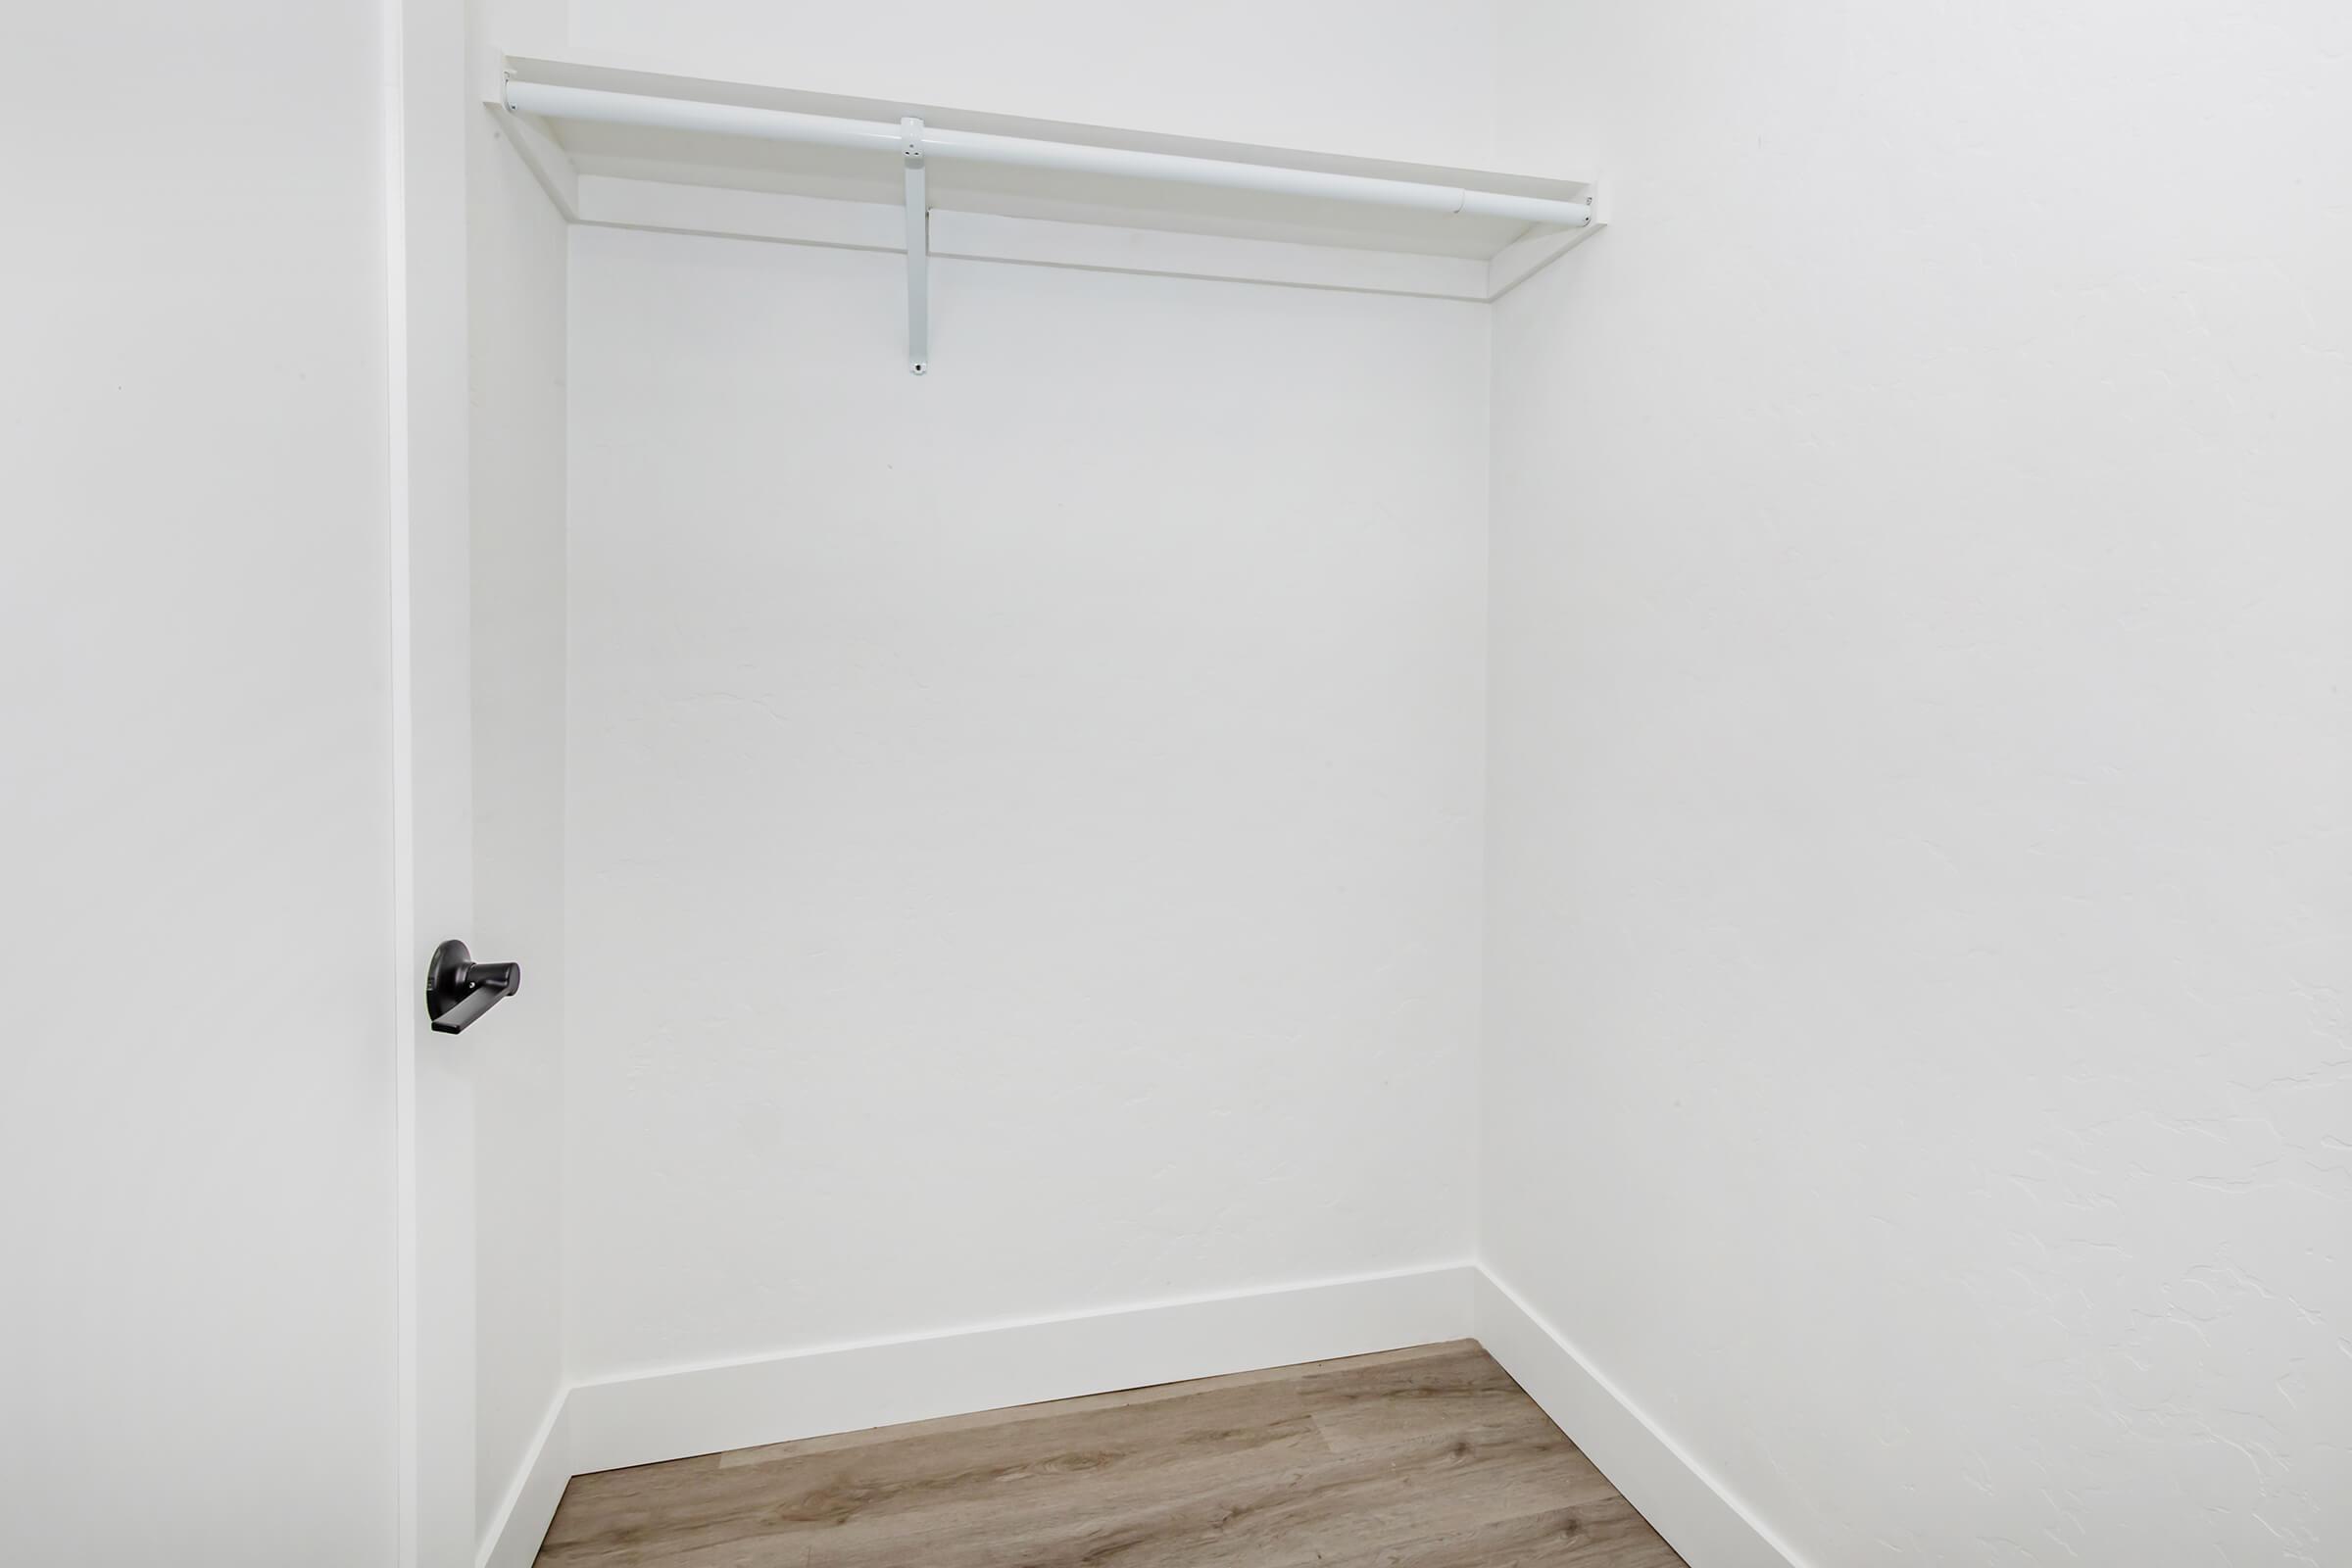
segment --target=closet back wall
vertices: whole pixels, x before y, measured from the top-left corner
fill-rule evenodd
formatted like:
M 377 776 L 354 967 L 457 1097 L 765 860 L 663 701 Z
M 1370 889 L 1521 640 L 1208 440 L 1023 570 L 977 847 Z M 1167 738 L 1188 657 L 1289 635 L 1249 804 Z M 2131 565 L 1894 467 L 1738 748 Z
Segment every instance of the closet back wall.
M 1449 5 L 1421 0 L 1192 0 L 1180 6 L 1106 5 L 1098 0 L 904 0 L 889 6 L 845 6 L 834 0 L 571 0 L 570 42 L 585 50 L 670 63 L 690 73 L 846 93 L 1266 144 L 1482 167 L 1494 158 L 1494 14 L 1489 4 Z
M 936 368 L 919 380 L 904 368 L 904 264 L 892 256 L 617 231 L 571 235 L 568 917 L 569 1330 L 577 1378 L 1458 1260 L 1469 1249 L 1478 968 L 1488 358 L 1485 312 L 1468 304 L 953 262 L 934 266 Z

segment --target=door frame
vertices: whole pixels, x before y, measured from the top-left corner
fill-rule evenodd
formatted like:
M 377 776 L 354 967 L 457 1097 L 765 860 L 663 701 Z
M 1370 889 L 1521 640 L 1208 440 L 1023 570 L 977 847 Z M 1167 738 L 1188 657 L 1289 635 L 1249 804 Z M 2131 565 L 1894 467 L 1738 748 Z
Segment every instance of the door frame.
M 466 50 L 464 0 L 381 0 L 385 46 L 383 166 L 390 479 L 386 533 L 389 593 L 393 911 L 390 962 L 398 1219 L 398 1562 L 401 1568 L 462 1568 L 476 1561 L 473 1096 L 469 1051 L 461 1037 L 432 1034 L 421 1003 L 425 957 L 441 939 L 466 936 L 472 913 L 466 131 Z

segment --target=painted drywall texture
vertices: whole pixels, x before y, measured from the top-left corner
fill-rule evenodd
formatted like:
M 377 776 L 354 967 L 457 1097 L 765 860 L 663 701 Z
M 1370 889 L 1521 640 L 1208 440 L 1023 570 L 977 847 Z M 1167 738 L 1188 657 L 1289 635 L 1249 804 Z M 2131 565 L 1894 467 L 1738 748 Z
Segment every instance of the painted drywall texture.
M 714 77 L 1263 144 L 1488 168 L 1494 156 L 1493 6 L 1407 0 L 1189 0 L 1185 5 L 1105 5 L 1097 0 L 1001 0 L 985 6 L 943 0 L 862 7 L 822 0 L 571 0 L 571 41 L 580 48 L 666 62 Z
M 1618 183 L 1620 225 L 1501 304 L 1496 315 L 1485 1259 L 1814 1564 L 2342 1563 L 2352 1544 L 2352 1060 L 2342 1007 L 2352 965 L 2352 16 L 2310 0 L 2258 7 L 1508 6 L 1502 33 L 1502 137 L 1533 158 L 1592 158 Z
M 467 940 L 479 956 L 522 963 L 525 991 L 468 1035 L 475 1085 L 476 1322 L 475 1532 L 495 1530 L 548 1414 L 564 1388 L 562 1259 L 564 1156 L 563 1094 L 565 577 L 564 377 L 567 253 L 566 226 L 485 109 L 468 103 L 468 224 L 471 382 L 471 662 L 474 916 Z M 470 8 L 476 54 L 501 46 L 518 50 L 561 30 L 561 6 L 503 3 Z
M 0 123 L 13 147 L 0 259 L 0 506 L 9 542 L 0 574 L 0 950 L 9 999 L 0 1131 L 0 1562 L 386 1567 L 394 1560 L 395 1325 L 387 577 L 387 365 L 380 20 L 373 7 L 87 5 L 12 9 L 0 57 Z
M 1455 1260 L 1469 1242 L 1480 834 L 1487 328 L 1476 305 L 966 263 L 935 266 L 935 367 L 919 380 L 904 368 L 904 264 L 889 256 L 601 230 L 573 231 L 570 338 L 568 1324 L 580 1378 Z

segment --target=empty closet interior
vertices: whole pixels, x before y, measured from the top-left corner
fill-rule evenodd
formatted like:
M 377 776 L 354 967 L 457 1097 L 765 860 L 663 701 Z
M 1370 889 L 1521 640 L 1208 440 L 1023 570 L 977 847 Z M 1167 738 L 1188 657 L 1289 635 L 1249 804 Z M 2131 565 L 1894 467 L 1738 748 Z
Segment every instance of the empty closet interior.
M 701 75 L 621 43 L 487 54 L 472 173 L 476 948 L 519 956 L 533 988 L 480 1026 L 480 1525 L 541 1505 L 527 1469 L 562 1399 L 567 1473 L 903 1419 L 1466 1336 L 1476 1164 L 1493 301 L 1602 231 L 1606 195 L 1588 170 L 1542 158 L 1498 163 L 1467 78 L 1412 114 L 1216 108 L 1166 89 L 1085 102 L 933 59 L 933 100 L 875 99 L 776 48 Z M 817 1398 L 714 1391 L 711 1408 L 675 1406 L 680 1372 L 1094 1314 L 1131 1347 L 1003 1351 L 915 1387 L 892 1372 Z M 1120 102 L 1141 125 L 1074 118 Z
M 2086 416 L 2100 472 L 2151 508 L 2202 489 L 2162 386 L 2209 368 L 2188 346 L 2123 386 L 2064 345 L 2262 264 L 2142 190 L 2129 258 L 2059 210 L 2128 196 L 2057 180 L 2032 204 L 2090 268 L 2148 269 L 2145 293 L 1999 285 L 1991 233 L 1954 215 L 2013 212 L 2039 122 L 1919 109 L 1925 22 L 1680 29 L 1587 5 L 1059 8 L 1061 24 L 1000 28 L 969 8 L 575 4 L 477 7 L 468 111 L 473 950 L 521 962 L 529 985 L 475 1025 L 476 1519 L 487 1561 L 526 1562 L 570 1476 L 892 1423 L 1476 1337 L 1692 1563 L 1846 1562 L 1996 1493 L 2021 1536 L 2071 1516 L 2033 1477 L 2136 1495 L 2135 1442 L 2183 1457 L 2192 1440 L 2152 1415 L 2110 1443 L 2099 1423 L 2171 1285 L 2135 1277 L 2063 1299 L 2052 1252 L 2117 1245 L 2185 1281 L 2229 1225 L 2188 1202 L 2137 1229 L 2106 1205 L 2142 1171 L 2251 1181 L 2234 1154 L 2120 1143 L 2066 1085 L 2134 1073 L 2132 1049 L 2058 1026 L 2169 966 L 2161 938 L 2043 1009 L 1977 920 L 2011 829 L 2077 868 L 2066 889 L 2133 882 L 2171 819 L 2077 811 L 2069 725 L 2149 624 L 2124 605 L 2081 607 L 2119 641 L 2076 647 L 2016 562 L 2159 608 L 2219 567 L 2184 545 L 2116 586 L 2124 535 L 2038 531 L 2053 463 L 1954 461 L 1963 427 L 2024 433 Z M 1992 1092 L 1959 1066 L 1989 1048 L 2023 1074 L 2057 1053 L 2036 1130 L 1928 1115 Z M 2156 1123 L 2246 1087 L 2182 1039 L 2137 1102 Z M 2215 1514 L 2315 1518 L 2312 1492 L 2186 1458 Z M 2238 166 L 2183 131 L 2160 161 L 2173 193 Z M 2315 1366 L 2343 1358 L 2288 1306 L 2239 1299 Z M 2026 893 L 2025 928 L 2099 947 L 2049 890 Z M 1862 93 L 1896 129 L 1866 138 L 1804 102 Z M 2066 1411 L 2046 1452 L 1991 1437 L 2026 1409 Z M 2194 708 L 2193 639 L 2147 652 Z M 2280 1246 L 2264 1269 L 2282 1298 L 2325 1294 Z M 2197 883 L 2147 871 L 2158 905 Z

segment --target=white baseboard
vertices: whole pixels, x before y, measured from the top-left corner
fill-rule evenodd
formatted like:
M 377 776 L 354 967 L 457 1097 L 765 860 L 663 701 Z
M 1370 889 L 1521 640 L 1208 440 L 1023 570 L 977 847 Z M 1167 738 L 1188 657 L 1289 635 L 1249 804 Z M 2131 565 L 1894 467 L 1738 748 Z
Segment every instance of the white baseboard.
M 1692 1568 L 1806 1568 L 1801 1559 L 1759 1522 L 1515 1294 L 1484 1269 L 1477 1270 L 1475 1337 Z
M 569 1477 L 734 1448 L 1475 1336 L 1693 1568 L 1806 1568 L 1798 1556 L 1775 1538 L 1510 1290 L 1475 1264 L 1457 1265 L 809 1350 L 776 1357 L 605 1380 L 574 1386 L 552 1411 L 480 1556 L 480 1568 L 530 1568 Z
M 526 1459 L 509 1491 L 478 1553 L 477 1568 L 532 1568 L 566 1484 L 574 1474 L 568 1441 L 567 1395 L 559 1395 L 542 1424 Z
M 765 1359 L 588 1383 L 573 1388 L 565 1406 L 572 1469 L 585 1473 L 789 1440 L 1468 1337 L 1472 1328 L 1474 1267 L 1461 1265 L 827 1348 Z

